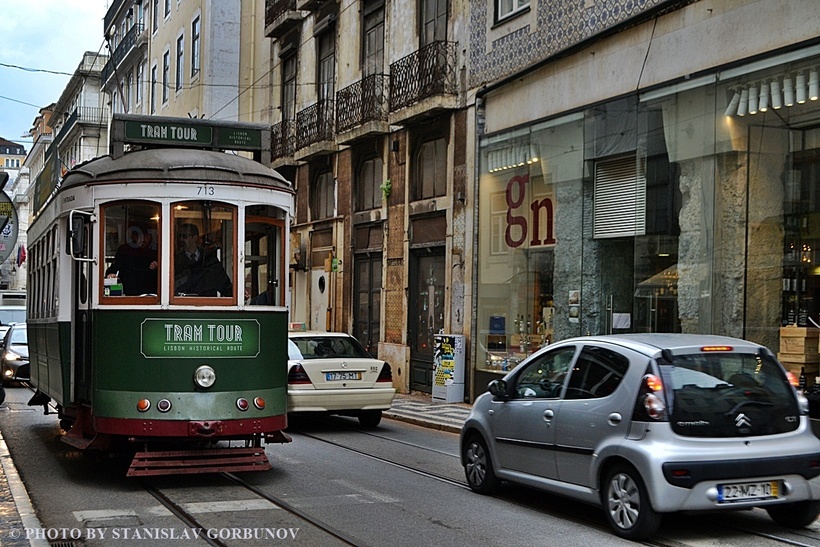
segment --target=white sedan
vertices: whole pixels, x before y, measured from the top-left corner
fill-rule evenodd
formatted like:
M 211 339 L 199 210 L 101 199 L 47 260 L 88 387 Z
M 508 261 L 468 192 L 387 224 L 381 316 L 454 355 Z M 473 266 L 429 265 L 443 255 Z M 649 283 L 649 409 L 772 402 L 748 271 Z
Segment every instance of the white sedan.
M 384 361 L 372 358 L 357 339 L 345 333 L 296 331 L 288 333 L 288 413 L 318 412 L 323 413 L 356 416 L 363 427 L 374 428 L 381 422 L 382 411 L 390 408 L 396 391 L 392 382 L 392 373 L 390 365 Z

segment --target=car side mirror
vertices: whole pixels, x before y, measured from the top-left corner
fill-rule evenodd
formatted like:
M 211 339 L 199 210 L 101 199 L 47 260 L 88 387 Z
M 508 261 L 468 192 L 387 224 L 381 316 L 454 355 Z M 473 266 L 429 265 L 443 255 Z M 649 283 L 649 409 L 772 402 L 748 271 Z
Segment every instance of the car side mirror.
M 502 379 L 492 380 L 488 385 L 488 391 L 495 397 L 502 399 L 509 399 L 508 388 L 506 381 Z

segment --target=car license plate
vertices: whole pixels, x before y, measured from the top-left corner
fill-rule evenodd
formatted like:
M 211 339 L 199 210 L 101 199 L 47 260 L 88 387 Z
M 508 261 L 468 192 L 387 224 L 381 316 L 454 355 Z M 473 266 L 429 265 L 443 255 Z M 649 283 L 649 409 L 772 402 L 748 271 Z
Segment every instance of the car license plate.
M 722 484 L 718 485 L 718 503 L 726 503 L 757 499 L 774 499 L 779 497 L 779 481 L 765 481 L 761 482 Z
M 361 372 L 346 371 L 344 372 L 326 372 L 326 381 L 340 381 L 357 380 L 361 380 Z

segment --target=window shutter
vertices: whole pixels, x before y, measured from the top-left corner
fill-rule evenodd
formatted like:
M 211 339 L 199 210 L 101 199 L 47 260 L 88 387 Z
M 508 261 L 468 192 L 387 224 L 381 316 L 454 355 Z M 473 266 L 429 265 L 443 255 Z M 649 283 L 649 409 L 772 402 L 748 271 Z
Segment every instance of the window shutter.
M 595 165 L 594 198 L 594 238 L 609 238 L 645 235 L 646 183 L 645 175 L 642 165 L 639 170 L 638 162 L 635 155 L 616 159 L 599 161 Z

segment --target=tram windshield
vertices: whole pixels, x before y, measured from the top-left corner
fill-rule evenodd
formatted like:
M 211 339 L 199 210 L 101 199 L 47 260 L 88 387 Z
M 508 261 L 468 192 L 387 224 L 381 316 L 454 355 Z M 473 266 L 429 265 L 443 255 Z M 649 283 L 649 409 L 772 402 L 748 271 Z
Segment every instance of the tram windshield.
M 156 299 L 158 294 L 159 264 L 159 233 L 160 208 L 158 204 L 143 202 L 118 202 L 102 209 L 104 229 L 104 296 L 132 296 Z
M 236 228 L 235 223 L 236 215 L 234 206 L 208 201 L 189 201 L 172 204 L 173 217 L 172 222 L 175 243 L 173 265 L 173 296 L 182 298 L 201 297 L 234 298 L 233 277 L 236 262 L 235 239 Z

